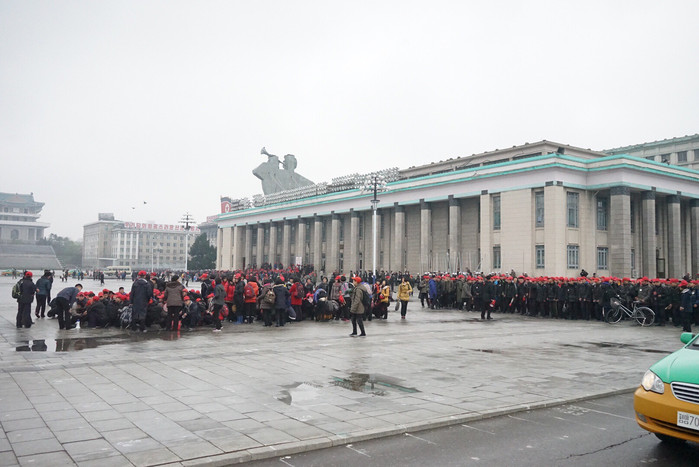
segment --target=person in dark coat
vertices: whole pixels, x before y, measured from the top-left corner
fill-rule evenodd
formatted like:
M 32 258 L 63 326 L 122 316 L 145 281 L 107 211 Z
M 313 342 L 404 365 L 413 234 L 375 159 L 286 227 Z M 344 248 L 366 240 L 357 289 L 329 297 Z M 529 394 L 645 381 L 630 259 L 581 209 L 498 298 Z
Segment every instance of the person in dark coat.
M 50 292 L 52 284 L 50 271 L 46 270 L 41 278 L 38 279 L 36 283 L 36 303 L 35 316 L 38 318 L 44 318 L 45 316 L 46 306 L 47 300 L 50 296 Z
M 275 326 L 279 327 L 285 325 L 287 313 L 287 306 L 290 296 L 289 291 L 281 278 L 276 278 L 273 290 L 275 294 L 275 314 L 276 322 Z
M 692 289 L 688 287 L 688 282 L 683 280 L 679 285 L 681 290 L 680 295 L 680 304 L 679 309 L 681 316 L 683 328 L 683 332 L 692 332 L 691 325 L 694 309 L 696 305 L 693 295 Z
M 355 286 L 352 290 L 351 297 L 351 303 L 350 312 L 353 329 L 353 332 L 349 335 L 356 338 L 357 334 L 357 327 L 358 325 L 361 332 L 360 337 L 365 337 L 366 335 L 363 320 L 363 316 L 366 311 L 363 302 L 363 296 L 368 293 L 365 288 L 360 285 L 362 281 L 359 276 L 354 276 Z
M 184 302 L 183 298 L 186 294 L 184 287 L 179 281 L 179 275 L 172 275 L 171 281 L 166 284 L 164 295 L 164 301 L 167 306 L 167 310 L 166 329 L 173 331 L 177 330 L 179 321 L 180 312 L 184 306 Z
M 141 332 L 146 332 L 145 326 L 145 322 L 148 304 L 153 297 L 153 289 L 145 278 L 147 272 L 143 271 L 139 271 L 137 279 L 133 283 L 130 294 L 130 303 L 132 306 L 132 329 L 136 330 L 137 325 Z
M 52 313 L 58 317 L 59 329 L 70 329 L 71 327 L 72 318 L 70 313 L 70 309 L 76 301 L 78 296 L 82 290 L 82 284 L 77 284 L 73 287 L 67 287 L 60 291 L 53 302 L 52 310 L 48 313 L 50 317 Z
M 20 329 L 23 325 L 27 328 L 30 328 L 32 324 L 31 315 L 31 309 L 34 298 L 36 287 L 32 279 L 32 271 L 26 271 L 23 277 L 20 281 L 20 297 L 17 299 L 18 303 L 18 310 L 16 320 L 16 327 Z

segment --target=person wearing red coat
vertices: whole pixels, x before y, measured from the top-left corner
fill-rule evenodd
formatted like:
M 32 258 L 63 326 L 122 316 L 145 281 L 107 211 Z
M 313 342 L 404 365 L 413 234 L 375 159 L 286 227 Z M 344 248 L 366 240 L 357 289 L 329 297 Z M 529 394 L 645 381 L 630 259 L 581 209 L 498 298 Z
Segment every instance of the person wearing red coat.
M 293 283 L 290 289 L 290 293 L 291 297 L 290 299 L 292 308 L 293 308 L 296 314 L 296 321 L 303 321 L 303 312 L 302 308 L 303 300 L 306 294 L 305 286 L 295 277 L 292 278 Z

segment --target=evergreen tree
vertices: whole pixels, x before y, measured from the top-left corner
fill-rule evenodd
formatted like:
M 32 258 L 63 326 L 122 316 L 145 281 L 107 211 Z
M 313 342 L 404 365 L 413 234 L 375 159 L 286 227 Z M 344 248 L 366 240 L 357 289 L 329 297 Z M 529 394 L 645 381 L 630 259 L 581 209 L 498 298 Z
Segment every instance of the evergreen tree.
M 189 252 L 190 258 L 188 264 L 189 270 L 194 270 L 211 269 L 215 268 L 216 258 L 216 248 L 210 245 L 205 234 L 199 234 L 191 246 Z

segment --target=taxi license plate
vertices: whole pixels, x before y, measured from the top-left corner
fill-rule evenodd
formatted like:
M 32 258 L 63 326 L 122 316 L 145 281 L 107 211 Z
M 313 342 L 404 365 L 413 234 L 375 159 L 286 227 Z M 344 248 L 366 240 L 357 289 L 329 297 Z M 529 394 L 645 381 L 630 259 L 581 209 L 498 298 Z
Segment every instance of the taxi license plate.
M 699 415 L 692 414 L 684 412 L 678 411 L 677 414 L 677 425 L 681 427 L 687 428 L 699 431 Z

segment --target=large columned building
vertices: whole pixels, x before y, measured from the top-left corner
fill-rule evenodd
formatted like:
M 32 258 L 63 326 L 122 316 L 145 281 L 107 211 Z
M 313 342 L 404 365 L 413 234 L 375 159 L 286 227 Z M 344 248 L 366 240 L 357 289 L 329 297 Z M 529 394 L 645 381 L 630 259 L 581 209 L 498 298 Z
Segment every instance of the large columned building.
M 421 273 L 427 271 L 514 271 L 535 276 L 576 276 L 582 268 L 597 275 L 678 277 L 699 271 L 699 170 L 623 154 L 612 155 L 544 141 L 399 170 L 380 194 L 375 220 L 377 269 Z M 235 208 L 218 216 L 218 269 L 240 269 L 265 263 L 309 264 L 326 273 L 372 269 L 374 227 L 371 202 L 374 193 L 361 191 L 363 176 L 334 178 L 332 183 L 237 203 Z

